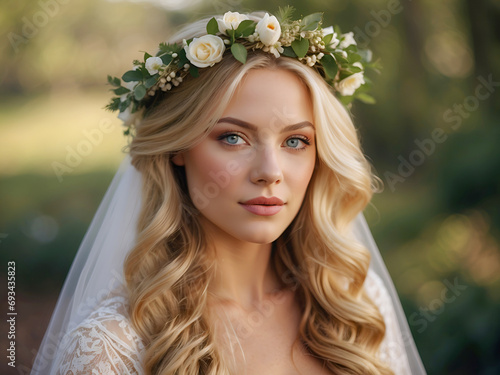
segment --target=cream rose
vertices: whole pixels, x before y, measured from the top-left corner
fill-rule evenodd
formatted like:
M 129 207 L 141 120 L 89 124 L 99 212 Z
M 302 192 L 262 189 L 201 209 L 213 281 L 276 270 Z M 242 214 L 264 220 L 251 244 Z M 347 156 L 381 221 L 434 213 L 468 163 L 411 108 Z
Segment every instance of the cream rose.
M 351 45 L 355 45 L 357 44 L 354 38 L 354 33 L 352 32 L 348 32 L 350 33 L 342 34 L 340 44 L 340 48 L 343 49 L 344 49 Z
M 279 40 L 281 33 L 281 28 L 279 22 L 275 16 L 270 16 L 267 12 L 264 17 L 260 20 L 256 26 L 256 31 L 258 34 L 261 41 L 264 45 L 269 46 L 273 45 Z
M 224 42 L 220 37 L 213 35 L 205 35 L 199 38 L 194 38 L 190 44 L 184 46 L 188 60 L 195 66 L 201 68 L 212 66 L 216 63 L 221 61 L 225 48 Z
M 365 83 L 364 79 L 363 72 L 359 72 L 353 74 L 339 82 L 335 84 L 336 90 L 343 96 L 352 96 L 357 89 L 363 84 Z
M 160 68 L 162 67 L 163 63 L 162 59 L 159 57 L 150 57 L 145 61 L 145 66 L 148 71 L 151 75 L 158 73 Z
M 220 32 L 227 35 L 226 32 L 227 29 L 237 29 L 237 28 L 242 21 L 247 20 L 249 19 L 247 15 L 241 14 L 237 12 L 233 12 L 227 11 L 224 15 L 222 19 L 217 19 L 218 27 Z

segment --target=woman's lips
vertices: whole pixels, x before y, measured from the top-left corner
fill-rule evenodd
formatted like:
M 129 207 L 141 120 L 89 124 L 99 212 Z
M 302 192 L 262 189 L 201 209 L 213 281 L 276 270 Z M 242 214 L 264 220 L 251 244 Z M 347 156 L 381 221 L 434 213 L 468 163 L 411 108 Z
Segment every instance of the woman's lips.
M 254 214 L 262 216 L 269 216 L 277 214 L 283 208 L 284 202 L 280 199 L 276 197 L 272 197 L 268 198 L 264 197 L 256 197 L 258 198 L 251 199 L 244 202 L 239 202 L 245 209 Z

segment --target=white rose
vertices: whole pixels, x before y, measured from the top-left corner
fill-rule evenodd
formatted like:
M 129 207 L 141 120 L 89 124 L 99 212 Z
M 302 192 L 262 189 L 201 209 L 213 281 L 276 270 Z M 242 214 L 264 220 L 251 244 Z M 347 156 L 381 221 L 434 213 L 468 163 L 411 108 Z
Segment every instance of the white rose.
M 194 38 L 190 44 L 183 46 L 186 52 L 186 56 L 194 66 L 201 68 L 212 66 L 216 63 L 221 61 L 225 48 L 224 42 L 220 37 L 213 35 L 205 35 L 199 38 Z
M 267 46 L 273 45 L 279 40 L 281 33 L 281 28 L 279 22 L 275 16 L 270 16 L 267 12 L 264 17 L 260 20 L 256 26 L 256 31 L 258 34 L 262 43 Z
M 365 83 L 364 79 L 363 72 L 359 72 L 353 74 L 339 82 L 335 84 L 336 90 L 343 96 L 352 96 L 357 89 L 363 84 Z
M 158 73 L 160 68 L 162 67 L 163 63 L 162 59 L 159 57 L 150 57 L 145 61 L 145 66 L 148 71 L 151 75 Z
M 227 35 L 226 32 L 227 29 L 237 29 L 237 28 L 242 21 L 247 20 L 249 19 L 247 15 L 241 14 L 237 12 L 233 12 L 227 11 L 224 15 L 222 19 L 217 19 L 218 27 L 220 32 Z
M 330 26 L 326 28 L 321 29 L 323 30 L 323 36 L 325 36 L 331 34 L 332 34 L 332 38 L 329 44 L 329 47 L 334 48 L 336 48 L 340 41 L 339 40 L 337 37 L 337 33 L 334 32 L 333 26 Z
M 349 32 L 349 33 L 344 34 L 341 36 L 340 47 L 342 49 L 344 49 L 351 45 L 355 45 L 357 44 L 354 38 L 354 34 L 353 32 Z

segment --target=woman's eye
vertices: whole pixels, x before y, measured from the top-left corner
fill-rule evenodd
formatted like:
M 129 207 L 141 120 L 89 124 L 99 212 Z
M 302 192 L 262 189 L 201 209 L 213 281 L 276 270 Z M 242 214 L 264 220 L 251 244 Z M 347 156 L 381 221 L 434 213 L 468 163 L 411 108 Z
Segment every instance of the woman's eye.
M 245 144 L 245 142 L 243 138 L 239 135 L 234 133 L 226 133 L 228 134 L 223 134 L 217 139 L 224 141 L 224 143 L 231 145 L 238 145 Z
M 233 135 L 227 135 L 226 137 L 226 141 L 231 144 L 237 144 L 240 137 L 236 135 L 232 134 Z
M 300 149 L 305 148 L 307 144 L 308 145 L 311 143 L 306 139 L 305 139 L 294 137 L 295 138 L 290 138 L 285 141 L 286 146 L 291 148 Z

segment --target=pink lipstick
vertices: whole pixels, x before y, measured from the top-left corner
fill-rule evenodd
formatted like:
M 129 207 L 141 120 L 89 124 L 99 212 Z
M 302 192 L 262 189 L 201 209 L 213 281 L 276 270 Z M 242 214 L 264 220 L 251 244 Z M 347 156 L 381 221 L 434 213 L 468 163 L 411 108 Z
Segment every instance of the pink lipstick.
M 245 209 L 254 214 L 262 216 L 269 216 L 277 214 L 283 208 L 284 202 L 280 199 L 276 197 L 272 197 L 268 198 L 262 196 L 243 202 L 239 202 Z

